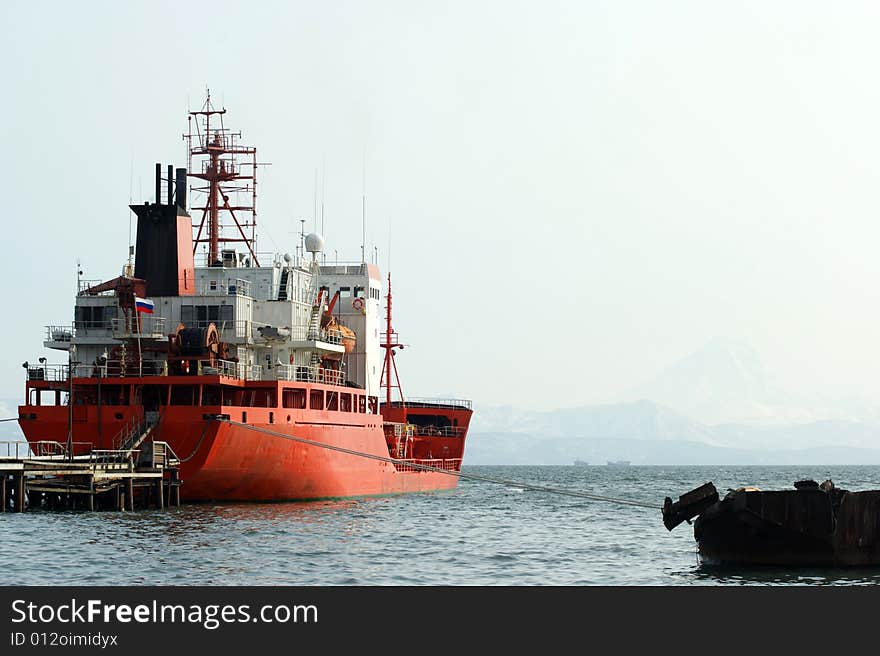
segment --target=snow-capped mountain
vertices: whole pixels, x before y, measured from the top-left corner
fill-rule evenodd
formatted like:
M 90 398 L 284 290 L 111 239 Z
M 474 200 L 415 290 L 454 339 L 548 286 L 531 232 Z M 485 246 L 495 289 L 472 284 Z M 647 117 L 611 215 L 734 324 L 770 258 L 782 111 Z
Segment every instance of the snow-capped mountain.
M 841 416 L 828 408 L 826 403 L 818 403 L 786 390 L 764 364 L 757 351 L 747 344 L 726 338 L 715 338 L 698 350 L 665 368 L 654 378 L 622 395 L 620 400 L 647 399 L 671 408 L 689 418 L 707 425 L 730 423 L 762 424 L 799 423 Z

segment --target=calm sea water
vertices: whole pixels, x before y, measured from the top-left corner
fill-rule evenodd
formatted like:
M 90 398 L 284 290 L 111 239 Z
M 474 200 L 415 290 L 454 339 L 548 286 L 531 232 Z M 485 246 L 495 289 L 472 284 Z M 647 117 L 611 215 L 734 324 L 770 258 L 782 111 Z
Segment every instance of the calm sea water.
M 675 497 L 706 481 L 714 481 L 722 495 L 727 488 L 750 484 L 765 488 L 789 487 L 798 478 L 833 479 L 838 486 L 853 490 L 880 488 L 880 467 L 475 467 L 464 468 L 470 473 L 653 503 L 659 510 L 616 505 L 462 479 L 455 491 L 350 500 L 275 504 L 199 504 L 164 511 L 112 512 L 32 512 L 0 515 L 0 583 L 34 585 L 57 584 L 90 585 L 502 585 L 856 585 L 880 583 L 880 569 L 840 570 L 719 570 L 699 566 L 691 527 L 685 523 L 669 533 L 662 524 L 659 509 L 665 495 Z

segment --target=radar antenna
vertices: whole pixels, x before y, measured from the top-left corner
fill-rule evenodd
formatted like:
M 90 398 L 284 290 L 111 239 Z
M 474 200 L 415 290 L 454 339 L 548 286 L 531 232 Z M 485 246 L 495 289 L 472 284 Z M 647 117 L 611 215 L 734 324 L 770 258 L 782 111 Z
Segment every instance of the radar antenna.
M 201 216 L 193 242 L 194 255 L 199 243 L 208 243 L 208 266 L 221 266 L 220 244 L 234 242 L 245 243 L 255 266 L 259 266 L 256 251 L 256 171 L 257 167 L 256 148 L 240 144 L 241 133 L 226 128 L 224 122 L 225 108 L 215 109 L 211 101 L 210 90 L 207 90 L 207 97 L 200 111 L 188 111 L 188 133 L 184 135 L 188 150 L 188 176 L 203 181 L 205 186 L 196 186 L 191 189 L 205 196 L 204 205 L 191 207 L 193 211 L 202 210 Z M 238 230 L 233 236 L 223 235 L 223 228 L 234 227 Z M 227 215 L 232 221 L 224 225 L 223 220 Z
M 386 297 L 386 330 L 382 335 L 383 340 L 381 347 L 385 349 L 385 355 L 380 382 L 380 387 L 384 387 L 386 391 L 386 404 L 392 404 L 392 389 L 396 388 L 400 397 L 400 403 L 405 405 L 405 401 L 395 361 L 395 349 L 403 349 L 404 345 L 399 342 L 399 334 L 393 330 L 391 321 L 392 309 L 391 276 L 389 271 L 388 278 L 388 291 Z M 394 383 L 392 383 L 392 372 L 393 370 Z

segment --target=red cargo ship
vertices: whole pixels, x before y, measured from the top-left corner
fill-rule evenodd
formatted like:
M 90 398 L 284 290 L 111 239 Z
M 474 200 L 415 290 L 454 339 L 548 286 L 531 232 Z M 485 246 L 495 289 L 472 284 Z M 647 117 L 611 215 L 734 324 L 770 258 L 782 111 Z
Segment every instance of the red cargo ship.
M 404 400 L 394 359 L 400 345 L 391 323 L 391 278 L 384 293 L 378 266 L 366 262 L 326 265 L 321 236 L 302 234 L 295 255 L 265 254 L 256 251 L 256 149 L 239 144 L 240 135 L 224 127 L 225 109 L 214 109 L 209 98 L 200 111 L 190 112 L 188 168 L 168 168 L 165 180 L 156 164 L 155 202 L 130 206 L 137 217 L 137 240 L 121 276 L 104 282 L 79 280 L 72 325 L 48 326 L 45 347 L 68 352 L 67 364 L 27 365 L 26 400 L 19 408 L 19 423 L 33 451 L 139 459 L 150 456 L 159 444 L 179 466 L 183 500 L 298 500 L 386 494 L 454 488 L 457 483 L 472 409 L 469 400 Z M 187 208 L 187 194 L 188 190 L 203 201 Z

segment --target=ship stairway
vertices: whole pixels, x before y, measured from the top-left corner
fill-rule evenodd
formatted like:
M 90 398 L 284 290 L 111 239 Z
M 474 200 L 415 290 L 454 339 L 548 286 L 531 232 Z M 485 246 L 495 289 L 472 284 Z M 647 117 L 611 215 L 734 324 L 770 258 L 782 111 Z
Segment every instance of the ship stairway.
M 150 435 L 159 422 L 159 413 L 147 411 L 142 421 L 137 421 L 137 418 L 125 426 L 114 439 L 114 443 L 116 450 L 127 452 L 130 455 L 134 451 L 138 450 L 143 443 Z
M 286 268 L 282 269 L 280 282 L 277 300 L 283 301 L 288 299 L 288 289 L 289 273 L 289 269 Z
M 312 307 L 308 330 L 307 339 L 312 340 L 319 340 L 320 333 L 321 305 L 317 303 Z
M 311 312 L 308 329 L 307 339 L 312 340 L 317 340 L 320 334 L 320 324 L 323 306 L 323 295 L 322 290 L 319 290 L 318 283 L 318 271 L 317 264 L 313 262 L 307 298 L 313 299 Z

